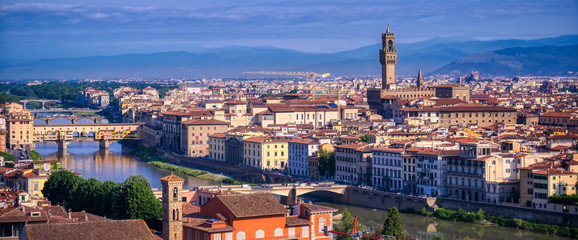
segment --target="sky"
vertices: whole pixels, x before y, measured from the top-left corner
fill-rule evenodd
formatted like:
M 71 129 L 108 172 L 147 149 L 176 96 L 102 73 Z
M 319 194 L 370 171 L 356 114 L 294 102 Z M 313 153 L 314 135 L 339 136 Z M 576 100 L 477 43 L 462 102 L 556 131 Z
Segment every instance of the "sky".
M 491 0 L 470 1 L 466 0 L 445 1 L 441 0 L 323 0 L 213 0 L 209 1 L 187 0 L 117 0 L 3 0 L 0 4 L 0 60 L 26 60 L 42 58 L 148 53 L 168 51 L 196 51 L 200 49 L 228 46 L 269 46 L 309 52 L 335 52 L 362 47 L 380 42 L 380 33 L 385 31 L 388 21 L 398 43 L 409 43 L 435 38 L 492 40 L 497 39 L 532 39 L 573 34 L 578 34 L 578 0 L 533 1 Z

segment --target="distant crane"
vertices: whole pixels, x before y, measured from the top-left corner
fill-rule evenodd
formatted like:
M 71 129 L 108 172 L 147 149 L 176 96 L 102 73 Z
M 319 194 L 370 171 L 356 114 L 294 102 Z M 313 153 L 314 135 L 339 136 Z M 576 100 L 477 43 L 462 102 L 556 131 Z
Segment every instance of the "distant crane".
M 270 75 L 275 75 L 296 76 L 305 76 L 309 78 L 310 78 L 311 90 L 312 98 L 314 101 L 316 97 L 315 94 L 315 78 L 318 77 L 324 78 L 330 76 L 330 73 L 320 74 L 312 72 L 277 72 L 265 71 L 261 71 L 259 72 L 243 72 L 243 74 L 249 74 Z

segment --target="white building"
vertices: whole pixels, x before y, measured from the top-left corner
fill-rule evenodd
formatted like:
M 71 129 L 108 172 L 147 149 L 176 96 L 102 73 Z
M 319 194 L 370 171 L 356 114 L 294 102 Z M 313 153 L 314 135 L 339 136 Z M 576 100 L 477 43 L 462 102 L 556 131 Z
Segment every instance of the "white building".
M 373 175 L 372 180 L 372 186 L 388 190 L 393 191 L 401 190 L 403 188 L 402 163 L 402 154 L 405 149 L 399 148 L 377 148 L 372 150 L 372 171 Z
M 444 150 L 425 148 L 425 149 L 417 153 L 417 162 L 416 167 L 417 181 L 417 193 L 421 195 L 425 195 L 437 197 L 438 196 L 448 196 L 447 177 L 447 168 L 448 170 L 447 160 L 442 157 L 451 156 L 459 156 L 459 150 Z
M 305 177 L 309 177 L 309 157 L 315 155 L 313 154 L 319 150 L 319 142 L 314 140 L 306 139 L 294 139 L 289 141 L 288 148 L 289 154 L 288 165 L 288 169 L 290 174 L 294 176 Z

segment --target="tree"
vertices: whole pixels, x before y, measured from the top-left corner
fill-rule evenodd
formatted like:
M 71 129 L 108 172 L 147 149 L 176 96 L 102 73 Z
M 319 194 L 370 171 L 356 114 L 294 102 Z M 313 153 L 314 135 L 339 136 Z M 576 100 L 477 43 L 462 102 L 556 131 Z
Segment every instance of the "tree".
M 5 152 L 0 152 L 0 157 L 3 157 L 5 162 L 14 162 L 16 160 L 14 156 L 12 154 Z
M 360 140 L 360 141 L 368 143 L 370 142 L 370 135 L 368 134 L 366 134 L 364 135 L 359 138 Z
M 351 232 L 355 218 L 352 216 L 348 209 L 344 209 L 341 220 L 338 221 L 335 227 L 335 230 L 340 232 L 349 233 Z M 353 239 L 349 236 L 341 235 L 335 235 L 337 236 L 336 240 L 348 240 Z
M 117 218 L 124 219 L 140 219 L 149 220 L 159 218 L 162 216 L 162 206 L 159 200 L 153 195 L 148 179 L 141 175 L 132 175 L 122 184 L 116 190 L 113 195 L 113 208 L 117 214 L 117 215 L 112 214 Z
M 80 183 L 83 179 L 77 176 L 70 171 L 66 170 L 59 170 L 51 173 L 47 181 L 45 182 L 44 187 L 41 192 L 49 200 L 53 203 L 57 203 L 62 204 L 67 208 L 73 201 L 74 192 Z
M 388 209 L 388 215 L 384 223 L 383 228 L 381 234 L 398 237 L 398 238 L 402 238 L 405 236 L 399 211 L 396 207 L 395 207 Z
M 38 161 L 42 160 L 42 156 L 36 151 L 35 150 L 31 150 L 30 153 L 30 158 L 34 161 Z
M 325 176 L 327 175 L 331 177 L 334 176 L 335 168 L 335 152 L 329 152 L 324 149 L 324 148 L 320 147 L 319 150 L 319 164 L 318 166 L 319 172 L 321 176 Z

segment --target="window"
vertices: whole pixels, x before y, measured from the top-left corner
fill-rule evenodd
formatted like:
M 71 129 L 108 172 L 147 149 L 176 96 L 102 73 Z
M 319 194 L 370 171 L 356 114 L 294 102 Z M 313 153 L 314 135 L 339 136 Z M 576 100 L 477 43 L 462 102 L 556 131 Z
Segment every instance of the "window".
M 244 240 L 245 238 L 245 233 L 242 231 L 241 231 L 237 233 L 237 240 Z
M 262 238 L 264 238 L 264 231 L 262 230 L 257 230 L 256 233 L 256 237 L 257 239 Z
M 215 234 L 214 235 L 214 240 L 221 240 L 221 234 L 219 233 Z
M 295 237 L 295 229 L 296 228 L 292 227 L 288 229 L 288 237 L 290 238 Z
M 178 189 L 176 186 L 173 190 L 173 201 L 176 202 L 178 201 Z
M 195 234 L 195 238 L 196 240 L 200 240 L 200 232 L 196 231 Z
M 192 240 L 192 230 L 190 229 L 188 229 L 188 235 L 187 233 L 188 239 L 188 240 Z
M 226 235 L 225 239 L 226 237 L 226 240 L 233 240 L 233 233 L 226 233 L 225 237 Z
M 309 227 L 307 226 L 303 226 L 302 229 L 302 237 L 307 238 L 305 237 L 309 237 Z
M 276 230 L 275 228 L 274 235 L 275 237 L 279 237 L 283 236 L 283 229 L 279 228 L 277 228 Z
M 326 219 L 324 218 L 320 218 L 319 221 L 319 231 L 323 231 L 326 225 Z

